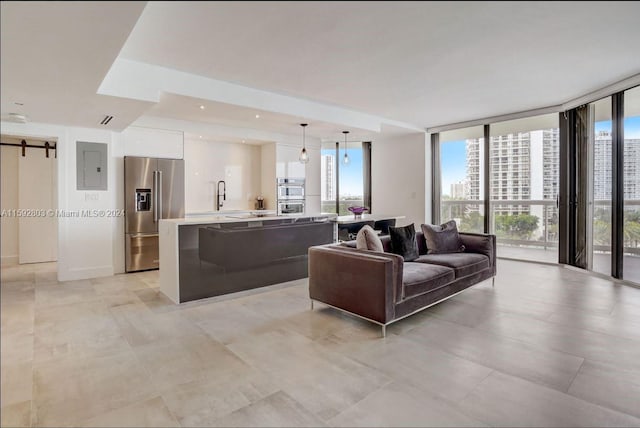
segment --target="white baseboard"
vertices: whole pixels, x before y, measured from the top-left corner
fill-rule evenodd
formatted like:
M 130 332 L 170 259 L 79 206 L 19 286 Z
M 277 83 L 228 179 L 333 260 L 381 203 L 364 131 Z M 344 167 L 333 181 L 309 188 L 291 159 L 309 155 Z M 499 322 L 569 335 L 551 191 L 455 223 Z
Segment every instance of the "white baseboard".
M 0 262 L 2 266 L 6 266 L 17 265 L 19 260 L 19 259 L 18 255 L 13 255 L 9 256 L 1 256 L 0 258 Z

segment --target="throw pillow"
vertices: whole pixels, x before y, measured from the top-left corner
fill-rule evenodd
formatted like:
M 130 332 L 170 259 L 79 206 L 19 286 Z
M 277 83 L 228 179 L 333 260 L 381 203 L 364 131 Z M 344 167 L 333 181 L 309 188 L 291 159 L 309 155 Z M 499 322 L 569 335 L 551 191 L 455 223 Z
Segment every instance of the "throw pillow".
M 380 252 L 384 252 L 383 245 L 381 240 L 374 229 L 368 225 L 364 225 L 358 232 L 356 236 L 356 248 Z
M 421 227 L 427 246 L 427 254 L 429 254 L 464 252 L 465 248 L 460 239 L 456 223 L 453 219 L 441 225 L 432 225 L 422 224 Z
M 403 227 L 389 227 L 389 234 L 391 242 L 391 249 L 393 253 L 403 256 L 404 261 L 412 261 L 417 259 L 419 255 L 414 225 L 411 224 Z

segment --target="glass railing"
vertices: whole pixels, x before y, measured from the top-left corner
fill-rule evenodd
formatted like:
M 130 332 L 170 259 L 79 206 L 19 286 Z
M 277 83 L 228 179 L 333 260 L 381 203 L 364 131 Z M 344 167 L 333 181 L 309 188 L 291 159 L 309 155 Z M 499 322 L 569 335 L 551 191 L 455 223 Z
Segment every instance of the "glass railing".
M 592 235 L 591 238 L 592 250 L 589 256 L 591 259 L 589 264 L 593 271 L 607 275 L 611 275 L 611 222 L 612 204 L 611 200 L 596 200 L 593 204 Z
M 498 247 L 498 256 L 503 257 L 556 263 L 558 259 L 558 209 L 555 200 L 495 200 L 490 202 L 492 213 L 491 231 L 496 234 Z M 624 200 L 623 267 L 624 279 L 640 283 L 640 200 L 628 200 Z M 603 200 L 593 203 L 592 256 L 591 266 L 593 270 L 609 275 L 611 254 L 611 201 Z M 483 233 L 483 204 L 468 200 L 442 200 L 441 205 L 441 222 L 455 219 L 460 231 L 466 232 Z
M 441 200 L 441 222 L 444 223 L 450 220 L 455 220 L 459 231 L 463 232 L 482 233 L 484 229 L 484 204 L 478 201 L 468 200 Z
M 623 278 L 640 284 L 640 200 L 632 200 L 626 199 L 624 203 L 623 226 Z M 611 271 L 611 200 L 606 200 L 594 201 L 593 232 L 593 244 L 592 267 L 594 271 L 609 275 Z
M 491 202 L 492 218 L 491 231 L 496 234 L 498 247 L 497 255 L 501 257 L 550 262 L 558 262 L 558 211 L 555 200 L 497 200 Z M 441 205 L 441 218 L 442 222 L 452 219 L 456 220 L 460 231 L 467 232 L 482 233 L 484 229 L 484 205 L 475 201 L 463 200 L 442 200 Z
M 640 283 L 640 200 L 635 200 L 625 199 L 624 204 L 623 243 L 624 247 L 623 252 L 623 278 L 636 283 Z
M 346 209 L 351 206 L 364 206 L 364 203 L 362 197 L 358 198 L 347 198 L 339 200 L 339 211 L 338 215 L 347 215 L 352 213 Z M 321 201 L 321 211 L 324 213 L 336 213 L 336 203 L 335 199 L 333 200 L 325 200 Z
M 555 200 L 497 200 L 491 202 L 492 218 L 491 231 L 496 234 L 498 247 L 497 252 L 499 257 L 503 257 L 556 263 L 558 259 L 558 208 Z

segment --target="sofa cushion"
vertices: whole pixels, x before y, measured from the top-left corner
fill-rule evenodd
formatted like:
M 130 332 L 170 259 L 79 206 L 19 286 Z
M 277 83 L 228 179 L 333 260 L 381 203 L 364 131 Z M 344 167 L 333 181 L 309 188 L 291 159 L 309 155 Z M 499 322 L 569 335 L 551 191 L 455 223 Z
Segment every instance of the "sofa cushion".
M 465 250 L 465 246 L 461 242 L 457 228 L 456 222 L 453 219 L 441 225 L 432 225 L 422 224 L 421 228 L 425 238 L 428 250 L 427 254 L 450 253 L 461 252 Z
M 461 233 L 460 238 L 465 246 L 465 251 L 468 252 L 483 254 L 490 258 L 490 262 L 495 262 L 495 250 L 494 245 L 495 235 L 478 234 L 468 233 Z
M 423 263 L 409 262 L 405 262 L 403 266 L 403 275 L 404 297 L 407 298 L 426 293 L 439 288 L 455 280 L 455 274 L 453 269 L 448 267 L 433 264 L 431 265 Z
M 423 235 L 421 231 L 416 231 L 416 238 L 418 249 L 419 255 L 427 254 L 426 242 Z M 391 239 L 389 235 L 379 236 L 383 247 L 383 251 L 387 253 L 392 253 L 391 243 Z M 354 240 L 352 241 L 345 241 L 340 243 L 340 245 L 345 247 L 356 248 L 356 241 Z
M 479 272 L 490 267 L 490 262 L 488 257 L 482 254 L 472 253 L 452 253 L 448 254 L 432 254 L 422 255 L 413 262 L 418 263 L 431 264 L 449 267 L 454 269 L 456 279 L 468 276 Z
M 371 226 L 365 225 L 358 232 L 356 238 L 356 248 L 380 252 L 384 252 L 384 248 L 379 236 L 376 232 Z
M 391 248 L 393 253 L 400 255 L 404 258 L 404 261 L 413 261 L 419 256 L 415 230 L 413 223 L 403 227 L 389 227 L 389 231 L 391 242 Z

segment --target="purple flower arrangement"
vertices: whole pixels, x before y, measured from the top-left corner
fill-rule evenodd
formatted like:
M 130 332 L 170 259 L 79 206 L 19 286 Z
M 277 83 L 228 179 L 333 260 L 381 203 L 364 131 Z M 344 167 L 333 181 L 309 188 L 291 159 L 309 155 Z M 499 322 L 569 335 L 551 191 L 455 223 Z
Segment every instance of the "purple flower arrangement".
M 355 215 L 353 216 L 359 217 L 366 211 L 368 211 L 368 208 L 360 206 L 353 206 L 346 208 Z

